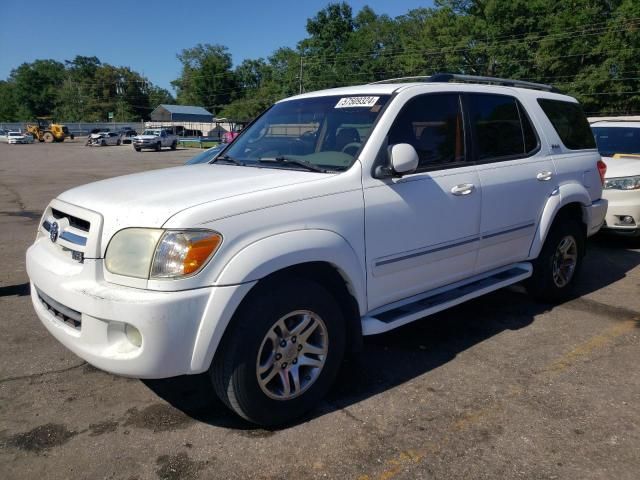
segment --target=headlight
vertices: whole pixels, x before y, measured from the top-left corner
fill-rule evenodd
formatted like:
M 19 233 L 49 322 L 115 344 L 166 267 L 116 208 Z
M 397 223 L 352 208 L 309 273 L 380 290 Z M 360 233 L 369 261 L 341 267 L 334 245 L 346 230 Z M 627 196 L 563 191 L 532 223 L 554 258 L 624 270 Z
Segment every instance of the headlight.
M 151 270 L 151 278 L 169 278 L 185 276 L 193 274 L 200 270 L 214 253 L 222 242 L 222 236 L 216 232 L 203 230 L 199 231 L 167 231 L 163 236 L 156 249 Z
M 149 272 L 151 263 L 157 243 L 165 231 L 158 229 L 132 228 L 121 230 L 114 235 L 109 243 L 105 257 L 105 265 L 108 271 L 116 274 L 140 278 L 149 278 Z
M 222 237 L 219 233 L 208 230 L 195 230 L 177 231 L 157 229 L 137 228 L 127 228 L 116 233 L 110 241 L 105 257 L 105 266 L 110 273 L 140 278 L 178 278 L 194 274 L 204 266 L 217 250 L 222 241 Z
M 604 189 L 632 190 L 640 189 L 640 176 L 632 176 L 628 177 L 624 177 L 605 179 L 604 185 Z

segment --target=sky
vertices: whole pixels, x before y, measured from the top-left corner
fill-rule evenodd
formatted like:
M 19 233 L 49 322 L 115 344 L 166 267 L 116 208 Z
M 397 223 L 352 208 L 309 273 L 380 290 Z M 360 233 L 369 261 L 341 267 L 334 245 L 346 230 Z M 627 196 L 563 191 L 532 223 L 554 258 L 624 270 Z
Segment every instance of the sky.
M 173 91 L 169 83 L 180 75 L 180 66 L 176 54 L 199 43 L 221 44 L 227 46 L 236 65 L 248 58 L 267 57 L 279 47 L 293 47 L 306 36 L 306 20 L 328 5 L 329 0 L 271 0 L 218 1 L 190 0 L 185 2 L 161 0 L 111 2 L 67 0 L 55 2 L 40 0 L 32 0 L 26 8 L 0 8 L 0 80 L 7 78 L 12 70 L 24 62 L 31 62 L 37 59 L 72 60 L 76 55 L 96 56 L 103 62 L 118 66 L 127 66 L 145 76 L 156 85 Z M 432 0 L 348 0 L 355 14 L 367 4 L 377 13 L 395 17 L 415 8 L 432 6 Z

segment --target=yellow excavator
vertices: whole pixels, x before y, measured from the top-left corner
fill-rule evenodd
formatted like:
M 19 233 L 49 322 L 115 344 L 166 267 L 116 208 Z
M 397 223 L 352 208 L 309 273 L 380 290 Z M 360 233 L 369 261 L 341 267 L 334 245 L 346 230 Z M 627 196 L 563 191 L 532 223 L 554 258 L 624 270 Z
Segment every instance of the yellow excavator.
M 54 123 L 53 124 L 49 118 L 41 117 L 36 120 L 36 123 L 30 123 L 26 125 L 26 131 L 34 136 L 34 138 L 41 142 L 51 143 L 54 142 L 63 142 L 67 137 L 74 140 L 74 137 L 65 125 Z

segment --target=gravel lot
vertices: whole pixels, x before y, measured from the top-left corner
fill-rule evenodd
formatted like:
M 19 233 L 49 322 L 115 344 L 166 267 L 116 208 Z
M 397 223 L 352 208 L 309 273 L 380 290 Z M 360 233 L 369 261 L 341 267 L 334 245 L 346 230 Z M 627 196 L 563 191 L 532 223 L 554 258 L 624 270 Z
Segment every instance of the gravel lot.
M 360 480 L 505 478 L 566 479 L 638 479 L 640 459 L 640 244 L 604 236 L 592 240 L 575 299 L 556 307 L 533 303 L 517 288 L 500 291 L 390 333 L 365 339 L 364 351 L 347 362 L 332 393 L 311 416 L 286 429 L 271 431 L 254 428 L 228 412 L 215 398 L 205 376 L 148 381 L 121 378 L 96 370 L 62 347 L 50 336 L 32 311 L 24 262 L 25 250 L 33 240 L 40 214 L 52 197 L 73 186 L 108 177 L 179 164 L 197 152 L 189 150 L 135 153 L 130 146 L 87 148 L 81 138 L 64 144 L 0 145 L 0 417 L 0 477 L 7 479 L 209 479 L 292 479 L 327 478 Z

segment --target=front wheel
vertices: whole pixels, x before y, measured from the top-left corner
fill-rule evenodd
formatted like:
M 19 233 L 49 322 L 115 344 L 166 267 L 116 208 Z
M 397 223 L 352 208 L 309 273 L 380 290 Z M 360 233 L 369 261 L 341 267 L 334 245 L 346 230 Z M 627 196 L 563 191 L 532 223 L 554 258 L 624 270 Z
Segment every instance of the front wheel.
M 140 152 L 141 150 L 142 149 L 138 147 L 134 147 L 134 149 L 136 152 Z
M 247 420 L 265 426 L 287 424 L 312 408 L 327 392 L 334 380 L 342 360 L 345 343 L 344 319 L 341 310 L 330 293 L 320 284 L 304 278 L 291 278 L 257 286 L 237 312 L 218 350 L 210 371 L 216 393 L 227 406 Z
M 526 282 L 527 290 L 538 300 L 554 303 L 567 298 L 574 286 L 578 274 L 581 268 L 585 250 L 586 238 L 584 228 L 577 221 L 560 218 L 552 226 L 538 258 L 533 263 L 534 270 L 532 276 Z

